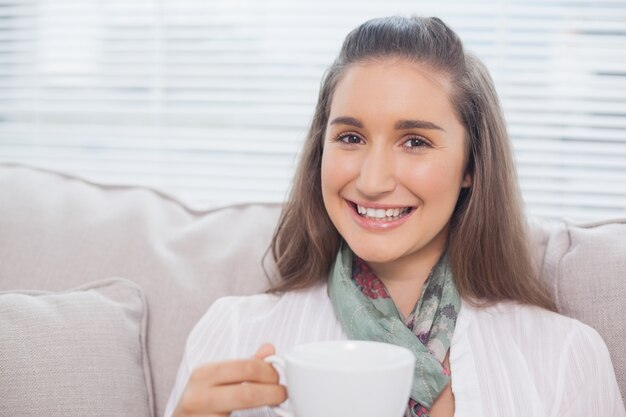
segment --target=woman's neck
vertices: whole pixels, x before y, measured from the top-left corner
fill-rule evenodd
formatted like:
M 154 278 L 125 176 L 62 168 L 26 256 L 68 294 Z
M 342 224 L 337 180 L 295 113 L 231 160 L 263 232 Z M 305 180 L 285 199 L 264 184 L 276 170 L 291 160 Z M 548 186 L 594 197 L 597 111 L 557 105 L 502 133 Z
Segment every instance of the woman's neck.
M 424 248 L 418 252 L 397 259 L 392 262 L 380 263 L 368 263 L 371 269 L 384 284 L 401 315 L 406 318 L 412 311 L 421 295 L 424 284 L 433 268 L 441 256 L 444 250 L 444 245 L 435 245 L 431 248 Z

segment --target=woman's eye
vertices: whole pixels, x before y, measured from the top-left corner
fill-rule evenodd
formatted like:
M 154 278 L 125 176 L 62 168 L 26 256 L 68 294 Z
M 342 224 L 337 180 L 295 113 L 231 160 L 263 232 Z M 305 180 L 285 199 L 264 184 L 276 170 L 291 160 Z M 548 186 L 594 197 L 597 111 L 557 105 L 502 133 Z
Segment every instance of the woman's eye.
M 417 137 L 414 137 L 410 138 L 404 142 L 403 146 L 411 149 L 415 149 L 429 146 L 428 142 L 422 138 Z
M 358 144 L 362 141 L 360 137 L 356 135 L 352 134 L 346 134 L 339 137 L 338 140 L 346 144 Z

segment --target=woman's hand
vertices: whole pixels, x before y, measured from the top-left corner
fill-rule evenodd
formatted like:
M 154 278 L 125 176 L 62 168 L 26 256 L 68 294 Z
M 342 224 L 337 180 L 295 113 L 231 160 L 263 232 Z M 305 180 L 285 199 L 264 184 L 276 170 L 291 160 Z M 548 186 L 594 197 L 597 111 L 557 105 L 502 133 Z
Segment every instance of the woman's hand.
M 213 417 L 227 417 L 231 412 L 236 410 L 271 405 L 277 405 L 286 400 L 287 396 L 286 388 L 278 383 L 279 379 L 278 374 L 271 364 L 264 362 L 264 358 L 275 353 L 274 347 L 270 344 L 265 344 L 260 347 L 252 359 L 210 363 L 198 368 L 193 371 L 174 413 L 174 417 L 198 416 Z

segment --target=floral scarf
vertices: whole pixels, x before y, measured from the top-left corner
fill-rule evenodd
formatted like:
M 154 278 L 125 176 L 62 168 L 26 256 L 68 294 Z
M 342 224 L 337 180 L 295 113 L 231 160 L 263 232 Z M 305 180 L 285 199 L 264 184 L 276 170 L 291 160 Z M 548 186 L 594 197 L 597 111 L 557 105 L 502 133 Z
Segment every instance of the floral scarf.
M 434 401 L 448 384 L 450 376 L 442 364 L 450 345 L 461 303 L 460 297 L 455 287 L 448 257 L 444 254 L 432 270 L 423 287 L 421 296 L 415 308 L 405 322 L 383 284 L 364 261 L 353 255 L 352 251 L 344 244 L 337 257 L 329 277 L 329 293 L 336 315 L 350 339 L 378 341 L 402 346 L 412 351 L 417 359 L 413 386 L 406 415 L 408 417 L 426 417 Z

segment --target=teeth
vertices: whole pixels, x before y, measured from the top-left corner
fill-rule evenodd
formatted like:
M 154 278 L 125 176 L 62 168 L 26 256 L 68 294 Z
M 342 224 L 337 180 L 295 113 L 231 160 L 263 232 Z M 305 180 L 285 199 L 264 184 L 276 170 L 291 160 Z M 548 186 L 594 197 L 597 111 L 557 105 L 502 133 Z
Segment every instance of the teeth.
M 399 217 L 404 215 L 409 212 L 410 208 L 409 207 L 399 208 L 381 209 L 367 208 L 363 206 L 357 205 L 357 210 L 360 215 L 371 218 L 390 220 L 394 220 Z

